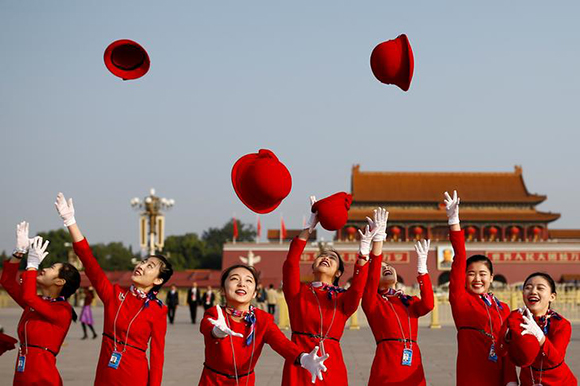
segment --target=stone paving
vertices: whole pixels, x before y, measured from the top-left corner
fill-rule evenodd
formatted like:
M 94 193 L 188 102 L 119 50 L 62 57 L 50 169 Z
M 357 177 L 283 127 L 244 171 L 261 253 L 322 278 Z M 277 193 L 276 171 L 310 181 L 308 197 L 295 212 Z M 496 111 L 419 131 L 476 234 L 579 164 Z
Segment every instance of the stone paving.
M 168 326 L 163 386 L 197 385 L 201 372 L 204 354 L 203 340 L 197 325 L 192 325 L 189 320 L 188 308 L 180 307 L 177 311 L 176 324 Z M 437 331 L 421 326 L 419 333 L 419 342 L 423 356 L 428 385 L 446 386 L 454 384 L 456 349 L 455 330 L 453 326 L 445 326 Z M 100 346 L 101 335 L 95 340 L 81 340 L 82 332 L 80 324 L 73 324 L 58 359 L 58 367 L 65 385 L 88 385 L 92 384 Z M 341 342 L 344 356 L 348 366 L 349 384 L 355 386 L 367 384 L 375 347 L 371 332 L 366 326 L 358 330 L 346 330 Z M 256 368 L 257 385 L 280 385 L 283 360 L 266 345 Z M 573 327 L 572 341 L 568 348 L 567 361 L 576 376 L 580 376 L 580 325 L 576 323 Z M 0 357 L 0 385 L 11 385 L 16 355 L 16 351 L 9 351 Z M 0 322 L 4 327 L 7 334 L 14 336 L 21 310 L 14 308 L 1 308 L 0 313 Z M 102 308 L 93 308 L 97 333 L 102 333 Z M 201 307 L 198 316 L 202 313 Z

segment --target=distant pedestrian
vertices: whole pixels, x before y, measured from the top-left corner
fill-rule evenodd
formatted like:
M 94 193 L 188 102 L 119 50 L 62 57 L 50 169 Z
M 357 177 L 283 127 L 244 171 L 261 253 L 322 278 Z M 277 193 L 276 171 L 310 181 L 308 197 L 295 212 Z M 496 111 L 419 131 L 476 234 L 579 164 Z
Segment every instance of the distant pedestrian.
M 201 299 L 201 293 L 197 286 L 197 282 L 193 282 L 192 287 L 188 291 L 187 302 L 189 306 L 190 311 L 191 321 L 194 325 L 196 323 L 197 309 L 200 303 Z
M 94 299 L 94 290 L 92 286 L 84 289 L 84 304 L 82 308 L 79 320 L 80 320 L 83 331 L 83 335 L 82 340 L 87 339 L 87 326 L 91 331 L 93 335 L 93 339 L 97 339 L 97 335 L 95 331 L 93 326 L 94 322 L 92 314 L 92 303 Z
M 213 291 L 211 286 L 208 286 L 207 290 L 204 294 L 202 300 L 202 304 L 204 308 L 206 311 L 210 308 L 214 306 L 215 300 L 215 295 Z
M 267 296 L 267 301 L 268 311 L 271 315 L 275 315 L 278 293 L 274 287 L 272 283 L 270 285 L 267 291 L 266 290 Z
M 260 310 L 265 311 L 266 309 L 266 300 L 267 295 L 265 290 L 262 285 L 259 284 L 257 288 L 257 293 L 256 298 L 257 306 Z
M 179 297 L 176 285 L 172 285 L 170 290 L 167 294 L 166 300 L 166 304 L 168 308 L 168 316 L 170 324 L 174 324 L 174 322 L 176 310 L 179 304 Z

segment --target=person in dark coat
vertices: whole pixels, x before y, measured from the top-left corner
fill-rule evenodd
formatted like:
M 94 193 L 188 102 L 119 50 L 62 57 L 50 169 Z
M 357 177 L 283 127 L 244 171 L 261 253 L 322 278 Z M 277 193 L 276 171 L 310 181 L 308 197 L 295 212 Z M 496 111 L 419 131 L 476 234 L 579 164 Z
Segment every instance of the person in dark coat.
M 209 285 L 207 290 L 204 294 L 202 298 L 202 304 L 204 308 L 206 311 L 210 308 L 214 306 L 215 300 L 215 293 L 214 295 L 211 285 L 210 287 Z
M 200 303 L 201 299 L 201 292 L 197 287 L 197 283 L 193 281 L 192 287 L 188 290 L 187 301 L 190 311 L 191 321 L 194 325 L 196 322 L 197 308 Z
M 166 300 L 166 304 L 168 308 L 168 316 L 170 324 L 174 324 L 176 309 L 178 307 L 179 303 L 179 297 L 176 285 L 172 285 L 170 290 L 167 294 Z

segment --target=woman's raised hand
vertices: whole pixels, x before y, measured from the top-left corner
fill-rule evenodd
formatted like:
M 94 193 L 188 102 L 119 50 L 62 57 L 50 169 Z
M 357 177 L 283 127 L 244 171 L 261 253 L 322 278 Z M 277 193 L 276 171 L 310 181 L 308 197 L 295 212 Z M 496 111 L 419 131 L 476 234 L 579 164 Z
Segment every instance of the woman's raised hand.
M 217 319 L 208 318 L 209 322 L 214 326 L 213 331 L 212 330 L 214 336 L 219 338 L 223 338 L 227 336 L 234 336 L 243 338 L 243 335 L 235 332 L 228 327 L 222 310 L 220 305 L 216 305 L 217 311 Z
M 422 275 L 428 273 L 427 266 L 427 257 L 430 245 L 430 240 L 418 240 L 415 245 L 415 249 L 418 255 L 418 261 L 417 270 L 418 274 Z
M 371 244 L 378 228 L 371 230 L 368 224 L 365 228 L 364 234 L 360 229 L 358 230 L 360 237 L 359 255 L 364 257 L 368 257 L 370 253 L 371 248 Z
M 525 322 L 519 325 L 524 329 L 521 333 L 522 336 L 528 334 L 534 336 L 542 346 L 545 340 L 545 334 L 536 322 L 532 314 L 528 308 L 526 308 L 522 316 Z
M 74 215 L 75 211 L 74 210 L 73 201 L 70 197 L 67 202 L 63 194 L 59 192 L 57 196 L 55 204 L 57 211 L 64 222 L 64 226 L 68 227 L 76 223 Z
M 308 229 L 309 233 L 312 233 L 318 223 L 318 216 L 317 212 L 312 212 L 311 210 L 311 214 L 310 217 L 308 221 L 305 225 L 304 229 Z M 316 203 L 316 199 L 315 196 L 310 196 L 310 203 L 311 207 Z
M 320 381 L 324 380 L 323 379 L 322 372 L 326 372 L 327 370 L 326 366 L 322 363 L 330 357 L 328 353 L 322 356 L 317 355 L 319 348 L 317 345 L 311 352 L 307 354 L 303 354 L 300 358 L 300 363 L 303 368 L 309 371 L 312 377 L 312 383 L 315 383 L 317 376 Z
M 28 252 L 30 244 L 32 240 L 29 237 L 29 224 L 25 221 L 20 222 L 22 223 L 17 224 L 16 231 L 16 242 L 15 253 L 25 254 Z
M 377 242 L 385 242 L 387 235 L 386 231 L 387 225 L 387 221 L 389 212 L 387 212 L 385 208 L 380 208 L 380 207 L 374 210 L 374 220 L 371 220 L 368 216 L 367 220 L 372 231 L 376 231 L 372 241 Z
M 459 218 L 459 207 L 460 199 L 457 195 L 457 193 L 454 189 L 453 196 L 452 198 L 447 191 L 444 193 L 445 197 L 445 203 L 448 220 L 448 225 L 454 225 L 460 223 Z
M 27 261 L 27 265 L 26 269 L 33 269 L 37 270 L 44 259 L 48 254 L 46 251 L 50 240 L 46 240 L 43 245 L 43 238 L 39 236 L 36 237 L 31 240 Z

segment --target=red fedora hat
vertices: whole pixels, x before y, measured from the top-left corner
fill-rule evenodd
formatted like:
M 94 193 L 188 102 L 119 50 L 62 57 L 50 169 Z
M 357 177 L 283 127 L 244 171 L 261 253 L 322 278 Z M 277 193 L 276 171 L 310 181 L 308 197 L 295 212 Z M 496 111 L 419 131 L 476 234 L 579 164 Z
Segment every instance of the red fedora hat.
M 150 67 L 150 59 L 145 49 L 137 43 L 130 40 L 124 39 L 118 40 L 110 44 L 105 51 L 104 56 L 104 61 L 107 68 L 111 73 L 125 80 L 138 79 L 147 73 Z
M 381 82 L 387 84 L 392 84 L 396 85 L 404 91 L 409 89 L 413 75 L 414 67 L 414 59 L 412 50 L 408 39 L 406 35 L 402 34 L 395 39 L 381 43 L 375 47 L 371 54 L 370 63 L 372 71 L 376 78 Z
M 318 212 L 318 218 L 321 225 L 325 230 L 334 231 L 340 229 L 345 225 L 348 219 L 348 211 L 352 202 L 352 195 L 344 192 L 339 192 L 316 202 L 312 207 L 312 212 Z
M 292 179 L 288 170 L 270 150 L 262 149 L 257 153 L 248 154 L 240 158 L 233 166 L 231 176 L 234 189 L 240 200 L 251 210 L 257 213 L 263 214 L 271 212 L 278 207 L 284 198 L 290 193 L 292 185 Z

